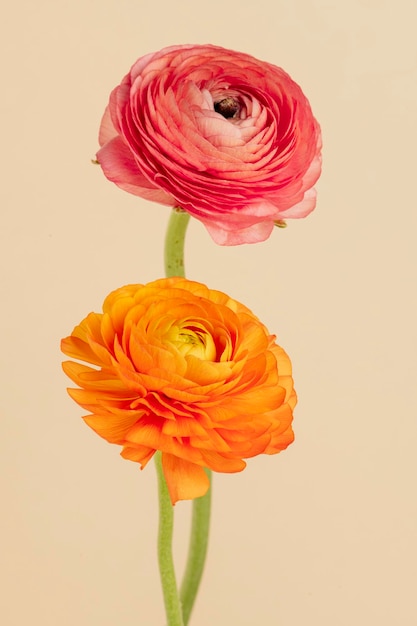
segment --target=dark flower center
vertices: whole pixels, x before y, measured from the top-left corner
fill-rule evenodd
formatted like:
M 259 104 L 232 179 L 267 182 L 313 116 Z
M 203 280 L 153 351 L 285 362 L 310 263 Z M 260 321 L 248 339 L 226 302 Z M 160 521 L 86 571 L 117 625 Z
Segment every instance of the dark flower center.
M 226 119 L 235 117 L 240 110 L 240 106 L 239 102 L 236 98 L 229 96 L 219 101 L 214 103 L 214 110 L 222 115 Z

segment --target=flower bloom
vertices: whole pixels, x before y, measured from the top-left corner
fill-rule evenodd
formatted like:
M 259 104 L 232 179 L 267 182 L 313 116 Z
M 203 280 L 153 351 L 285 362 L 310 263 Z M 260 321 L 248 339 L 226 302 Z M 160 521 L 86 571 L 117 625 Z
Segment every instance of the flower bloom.
M 284 449 L 293 441 L 292 414 L 296 401 L 289 358 L 258 318 L 245 306 L 218 291 L 208 289 L 205 285 L 177 277 L 157 280 L 146 285 L 128 285 L 113 292 L 104 300 L 103 313 L 90 313 L 61 344 L 62 350 L 67 356 L 89 364 L 66 360 L 63 370 L 80 389 L 69 389 L 70 396 L 91 414 L 84 417 L 87 424 L 109 442 L 123 446 L 122 456 L 145 466 L 157 450 L 162 451 L 162 465 L 172 502 L 203 496 L 209 486 L 204 467 L 220 472 L 239 472 L 247 465 L 243 459 L 263 453 L 274 454 Z
M 230 245 L 263 241 L 269 237 L 275 221 L 306 216 L 315 208 L 316 196 L 313 186 L 319 177 L 321 168 L 321 143 L 319 126 L 300 87 L 280 68 L 245 54 L 210 45 L 183 45 L 170 47 L 140 58 L 112 93 L 101 123 L 97 158 L 107 178 L 129 193 L 170 206 L 179 206 L 204 223 L 213 239 L 219 244 Z

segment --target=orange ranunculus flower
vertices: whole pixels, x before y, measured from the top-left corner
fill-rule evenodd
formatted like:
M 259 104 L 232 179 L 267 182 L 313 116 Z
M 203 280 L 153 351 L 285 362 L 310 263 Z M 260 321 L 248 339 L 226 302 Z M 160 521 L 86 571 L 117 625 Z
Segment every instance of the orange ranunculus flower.
M 177 277 L 157 280 L 146 285 L 128 285 L 113 292 L 104 300 L 103 313 L 90 313 L 62 343 L 62 350 L 67 356 L 90 364 L 68 361 L 63 364 L 64 371 L 80 389 L 69 389 L 70 396 L 90 414 L 84 417 L 87 424 L 109 442 L 123 446 L 122 456 L 145 466 L 157 450 L 161 450 L 163 468 L 172 502 L 203 496 L 209 487 L 204 467 L 219 472 L 237 472 L 245 469 L 244 459 L 263 453 L 274 454 L 284 449 L 293 441 L 292 414 L 296 401 L 289 358 L 260 321 L 248 308 L 224 294 L 199 283 Z

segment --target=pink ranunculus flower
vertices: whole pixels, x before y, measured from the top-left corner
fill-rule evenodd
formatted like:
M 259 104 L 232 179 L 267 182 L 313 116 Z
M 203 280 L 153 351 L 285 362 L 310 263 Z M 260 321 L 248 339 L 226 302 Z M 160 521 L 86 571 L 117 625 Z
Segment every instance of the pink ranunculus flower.
M 316 196 L 313 186 L 319 177 L 321 168 L 321 147 L 320 128 L 300 87 L 280 68 L 245 54 L 210 45 L 182 45 L 169 47 L 140 58 L 112 93 L 101 123 L 97 158 L 107 178 L 129 193 L 170 206 L 179 206 L 204 223 L 215 242 L 225 245 L 260 242 L 268 238 L 276 220 L 305 217 L 315 208 Z

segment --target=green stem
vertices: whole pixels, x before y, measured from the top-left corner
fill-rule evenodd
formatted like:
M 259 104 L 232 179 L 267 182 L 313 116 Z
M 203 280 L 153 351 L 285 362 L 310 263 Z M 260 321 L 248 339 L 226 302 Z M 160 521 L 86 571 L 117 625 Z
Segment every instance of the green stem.
M 184 258 L 184 240 L 186 231 L 190 217 L 190 215 L 177 207 L 172 211 L 167 230 L 165 242 L 165 269 L 166 277 L 178 276 L 185 277 Z
M 184 575 L 179 595 L 177 588 L 172 556 L 173 510 L 162 469 L 161 452 L 155 454 L 158 477 L 160 512 L 160 522 L 158 538 L 158 550 L 160 573 L 168 622 L 168 626 L 187 626 L 201 580 L 207 552 L 211 502 L 211 485 L 206 495 L 194 500 L 189 551 Z M 173 210 L 168 225 L 165 243 L 165 270 L 167 278 L 176 276 L 185 277 L 184 258 L 184 241 L 190 215 L 178 207 Z M 207 476 L 211 479 L 211 471 L 206 468 Z
M 193 510 L 191 531 L 188 557 L 180 591 L 180 597 L 183 614 L 184 626 L 187 626 L 199 587 L 203 572 L 207 552 L 209 531 L 211 500 L 211 484 L 208 492 L 202 497 L 195 499 L 193 503 Z M 211 483 L 211 471 L 206 468 L 206 472 Z
M 159 498 L 159 508 L 160 512 L 158 536 L 158 557 L 161 581 L 167 619 L 167 626 L 184 626 L 181 607 L 178 592 L 174 568 L 172 552 L 173 522 L 173 507 L 171 503 L 169 494 L 162 468 L 162 457 L 161 452 L 157 451 L 155 455 L 155 463 L 157 471 Z

